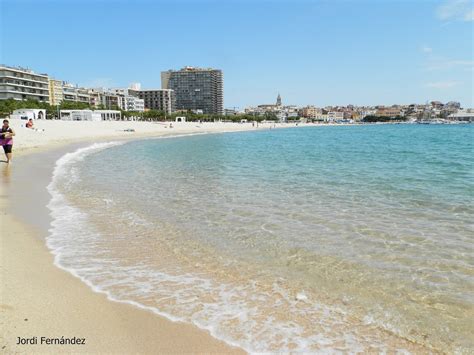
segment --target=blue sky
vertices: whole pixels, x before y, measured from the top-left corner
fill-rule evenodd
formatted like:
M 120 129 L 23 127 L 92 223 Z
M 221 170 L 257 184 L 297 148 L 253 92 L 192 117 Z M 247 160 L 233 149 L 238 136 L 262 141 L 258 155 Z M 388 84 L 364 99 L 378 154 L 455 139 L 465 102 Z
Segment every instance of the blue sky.
M 133 1 L 111 0 L 91 1 L 1 0 L 1 63 L 24 66 L 56 78 L 85 86 L 127 86 L 132 82 L 140 82 L 144 88 L 160 88 L 160 71 L 180 68 L 186 65 L 221 68 L 224 73 L 224 107 L 239 107 L 274 102 L 279 92 L 285 104 L 325 106 L 355 104 L 362 105 L 425 102 L 429 100 L 460 101 L 464 107 L 474 106 L 473 91 L 474 64 L 473 45 L 473 0 L 408 1 L 358 0 L 333 1 L 287 0 L 260 1 L 241 0 Z

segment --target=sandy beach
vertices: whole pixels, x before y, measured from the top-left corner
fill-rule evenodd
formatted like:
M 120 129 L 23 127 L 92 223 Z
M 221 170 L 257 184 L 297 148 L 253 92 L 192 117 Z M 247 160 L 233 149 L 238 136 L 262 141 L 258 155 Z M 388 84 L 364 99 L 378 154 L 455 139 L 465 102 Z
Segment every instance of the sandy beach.
M 1 162 L 1 198 L 0 203 L 2 231 L 1 236 L 1 329 L 0 347 L 3 353 L 68 353 L 73 352 L 106 353 L 238 353 L 242 351 L 212 337 L 206 332 L 191 325 L 172 322 L 151 312 L 130 305 L 109 301 L 104 294 L 95 293 L 86 285 L 72 275 L 54 266 L 54 258 L 45 245 L 49 220 L 49 212 L 46 207 L 49 197 L 46 187 L 50 180 L 55 161 L 64 154 L 95 141 L 102 141 L 110 139 L 132 139 L 168 135 L 236 131 L 257 129 L 250 124 L 214 123 L 173 123 L 173 128 L 163 123 L 125 122 L 84 122 L 36 121 L 34 131 L 21 127 L 25 122 L 12 120 L 11 125 L 16 132 L 14 143 L 14 160 L 11 166 Z M 85 338 L 85 345 L 48 345 L 46 338 L 75 338 Z M 25 339 L 36 344 L 17 344 L 19 337 Z M 260 125 L 261 129 L 270 128 L 270 124 Z M 136 132 L 123 132 L 133 128 Z
M 14 119 L 9 123 L 16 133 L 14 149 L 15 153 L 43 149 L 75 142 L 114 139 L 130 139 L 148 137 L 154 137 L 167 135 L 232 132 L 238 131 L 287 127 L 295 124 L 284 124 L 262 123 L 254 127 L 251 122 L 243 123 L 217 122 L 150 122 L 128 121 L 102 121 L 98 122 L 88 121 L 35 120 L 34 129 L 24 128 L 26 121 Z

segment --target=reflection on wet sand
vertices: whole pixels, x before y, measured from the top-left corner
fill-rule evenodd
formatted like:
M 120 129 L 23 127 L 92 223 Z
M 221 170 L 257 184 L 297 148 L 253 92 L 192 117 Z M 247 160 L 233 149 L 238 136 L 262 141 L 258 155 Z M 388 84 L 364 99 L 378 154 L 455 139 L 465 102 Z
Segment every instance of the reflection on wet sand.
M 6 163 L 5 159 L 0 161 L 2 164 L 1 163 L 2 175 L 2 183 L 7 184 L 9 184 L 11 179 L 11 165 Z

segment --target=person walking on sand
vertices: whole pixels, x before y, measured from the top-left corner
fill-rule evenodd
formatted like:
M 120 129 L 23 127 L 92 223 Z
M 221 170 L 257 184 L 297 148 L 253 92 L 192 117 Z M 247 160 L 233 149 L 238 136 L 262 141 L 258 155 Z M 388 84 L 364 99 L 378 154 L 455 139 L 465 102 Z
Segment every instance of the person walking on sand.
M 9 121 L 5 119 L 3 122 L 3 125 L 0 132 L 0 143 L 3 147 L 7 160 L 7 164 L 11 162 L 12 158 L 13 136 L 15 136 L 15 134 L 14 130 L 10 127 L 9 126 Z

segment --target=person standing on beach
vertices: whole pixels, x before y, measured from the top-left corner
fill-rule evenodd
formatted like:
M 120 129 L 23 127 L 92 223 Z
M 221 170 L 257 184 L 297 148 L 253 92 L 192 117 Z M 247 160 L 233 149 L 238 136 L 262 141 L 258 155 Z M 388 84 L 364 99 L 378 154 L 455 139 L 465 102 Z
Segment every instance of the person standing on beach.
M 7 164 L 11 162 L 12 156 L 13 138 L 11 137 L 15 136 L 15 134 L 14 130 L 10 127 L 9 126 L 9 121 L 5 119 L 3 122 L 3 125 L 1 129 L 0 136 L 0 142 L 3 147 L 7 160 Z

